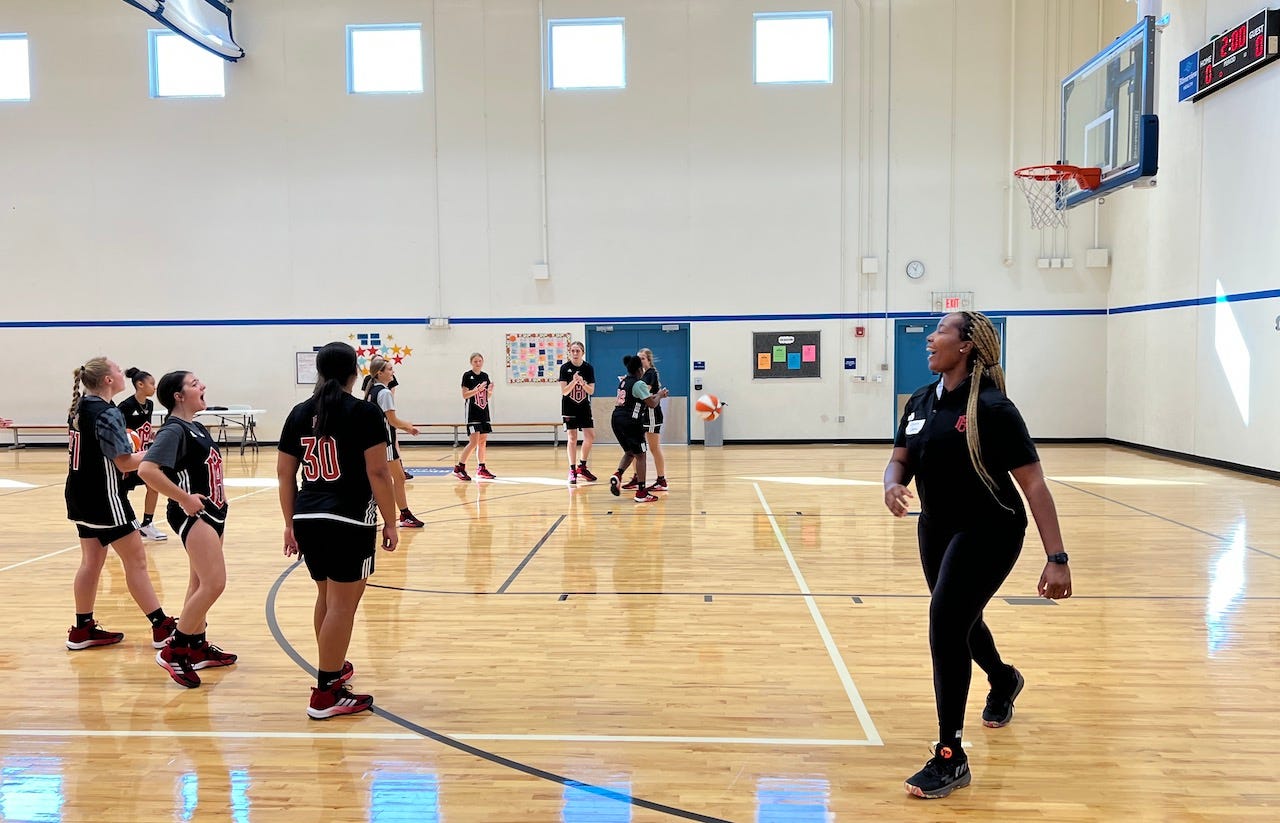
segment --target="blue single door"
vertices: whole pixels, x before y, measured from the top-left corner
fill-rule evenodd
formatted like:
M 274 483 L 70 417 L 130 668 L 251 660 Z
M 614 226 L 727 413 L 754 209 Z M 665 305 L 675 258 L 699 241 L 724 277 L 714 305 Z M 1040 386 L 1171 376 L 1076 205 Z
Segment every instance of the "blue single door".
M 891 424 L 895 433 L 906 403 L 916 390 L 934 381 L 936 377 L 929 369 L 927 363 L 926 341 L 941 318 L 899 319 L 895 321 L 894 374 L 894 414 Z M 1006 363 L 1005 338 L 1005 317 L 991 317 L 1001 341 L 1001 364 Z
M 618 379 L 624 372 L 622 361 L 623 355 L 635 355 L 639 349 L 647 347 L 652 350 L 662 383 L 671 392 L 666 404 L 666 421 L 663 427 L 662 442 L 688 444 L 690 397 L 689 324 L 654 324 L 587 324 L 586 357 L 593 365 L 596 375 L 596 386 L 593 402 L 597 439 L 612 443 L 612 434 L 608 420 L 616 395 Z

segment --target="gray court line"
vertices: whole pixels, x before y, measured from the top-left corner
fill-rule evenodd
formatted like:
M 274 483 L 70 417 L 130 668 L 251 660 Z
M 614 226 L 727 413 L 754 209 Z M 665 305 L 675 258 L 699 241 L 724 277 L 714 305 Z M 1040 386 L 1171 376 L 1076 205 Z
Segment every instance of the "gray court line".
M 623 590 L 601 591 L 525 591 L 504 593 L 504 597 L 543 597 L 554 596 L 562 599 L 569 596 L 632 597 L 640 596 L 655 597 L 713 598 L 801 598 L 807 596 L 798 592 L 713 592 L 633 591 Z M 1207 595 L 1079 595 L 1073 594 L 1070 600 L 1123 601 L 1202 601 L 1207 599 Z M 917 593 L 826 593 L 812 592 L 809 596 L 816 598 L 853 598 L 897 600 L 904 599 L 927 599 L 931 596 L 927 592 Z M 499 592 L 487 592 L 429 589 L 381 585 L 369 582 L 367 588 L 436 595 L 478 597 L 496 596 Z M 1280 601 L 1280 595 L 1241 596 L 1235 600 L 1242 602 L 1252 601 L 1261 602 Z M 1032 596 L 1006 595 L 1011 598 Z
M 562 514 L 535 545 L 499 588 L 496 594 L 504 594 L 519 574 L 532 559 L 538 551 L 551 536 L 562 522 L 566 519 L 567 515 Z
M 723 819 L 660 803 L 604 787 L 581 781 L 502 756 L 425 727 L 376 704 L 371 708 L 372 713 L 412 733 L 489 762 L 533 777 L 576 789 L 609 800 L 642 808 L 675 817 L 707 823 L 730 823 Z M 280 589 L 286 580 L 303 562 L 300 558 L 279 575 L 269 591 L 265 604 L 265 617 L 269 630 L 282 651 L 310 676 L 315 677 L 317 672 L 284 635 L 276 616 L 276 603 Z
M 1173 519 L 1106 496 L 1059 480 L 1052 481 L 1071 489 L 1115 504 L 1163 521 L 1201 534 L 1212 538 L 1218 541 L 1227 542 L 1228 538 Z M 1246 544 L 1245 548 L 1273 559 L 1280 560 L 1280 555 L 1275 554 Z

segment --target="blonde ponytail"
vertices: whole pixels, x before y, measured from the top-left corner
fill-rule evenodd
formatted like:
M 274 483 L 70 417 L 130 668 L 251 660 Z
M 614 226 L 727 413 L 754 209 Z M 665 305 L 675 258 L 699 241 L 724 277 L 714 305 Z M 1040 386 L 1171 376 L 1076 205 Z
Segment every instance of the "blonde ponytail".
M 82 366 L 75 369 L 73 373 L 73 387 L 72 400 L 69 409 L 70 424 L 73 429 L 77 427 L 78 409 L 83 396 L 81 389 L 82 385 L 91 391 L 99 388 L 111 373 L 111 363 L 106 357 L 101 356 L 90 359 Z
M 84 366 L 75 368 L 73 375 L 73 389 L 71 402 L 68 413 L 70 427 L 74 430 L 78 430 L 78 410 L 82 394 L 80 390 Z

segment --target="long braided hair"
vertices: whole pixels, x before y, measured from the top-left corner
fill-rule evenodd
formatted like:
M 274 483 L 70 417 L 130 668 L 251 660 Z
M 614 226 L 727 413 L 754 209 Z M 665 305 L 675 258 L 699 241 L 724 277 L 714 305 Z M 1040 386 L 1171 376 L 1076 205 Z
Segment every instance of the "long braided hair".
M 1005 375 L 1000 364 L 1001 354 L 999 334 L 993 323 L 983 313 L 961 310 L 957 314 L 962 318 L 961 339 L 971 341 L 973 345 L 969 354 L 970 382 L 966 410 L 966 440 L 971 463 L 985 484 L 998 501 L 997 485 L 986 469 L 982 459 L 979 435 L 978 402 L 982 377 L 989 376 L 1001 393 L 1006 393 Z
M 95 390 L 99 388 L 104 380 L 110 375 L 111 368 L 107 357 L 96 357 L 89 360 L 83 365 L 75 369 L 73 373 L 73 387 L 72 398 L 68 413 L 71 428 L 78 429 L 78 409 L 83 396 L 81 389 L 82 385 L 90 390 Z

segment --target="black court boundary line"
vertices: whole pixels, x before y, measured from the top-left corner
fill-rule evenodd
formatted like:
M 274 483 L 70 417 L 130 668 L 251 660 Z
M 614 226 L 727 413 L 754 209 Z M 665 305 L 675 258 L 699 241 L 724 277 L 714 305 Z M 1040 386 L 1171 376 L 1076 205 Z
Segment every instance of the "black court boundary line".
M 732 823 L 725 819 L 713 817 L 625 794 L 607 788 L 576 780 L 481 749 L 427 728 L 375 705 L 371 712 L 409 731 L 459 751 L 530 776 L 586 792 L 603 798 L 672 816 L 702 823 Z M 275 606 L 278 593 L 284 582 L 303 562 L 299 559 L 281 573 L 270 589 L 265 605 L 265 616 L 269 629 L 280 648 L 301 668 L 315 678 L 318 673 L 285 638 L 275 615 Z
M 562 514 L 553 524 L 514 570 L 497 591 L 498 594 L 504 594 L 520 573 L 533 558 L 538 551 L 551 536 L 562 522 L 566 519 L 567 515 Z
M 1210 537 L 1219 542 L 1229 542 L 1230 538 L 1210 532 L 1205 530 L 1141 508 L 1089 490 L 1080 488 L 1070 483 L 1058 480 L 1052 481 L 1069 489 L 1107 501 L 1145 515 L 1189 530 Z M 1280 555 L 1246 544 L 1245 548 L 1249 550 L 1280 561 Z

